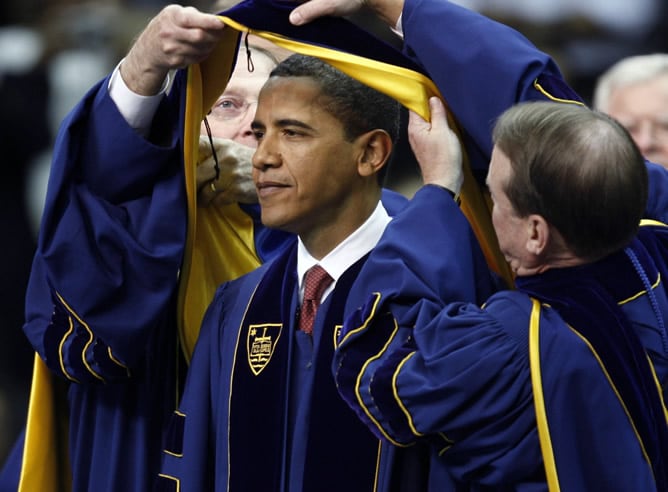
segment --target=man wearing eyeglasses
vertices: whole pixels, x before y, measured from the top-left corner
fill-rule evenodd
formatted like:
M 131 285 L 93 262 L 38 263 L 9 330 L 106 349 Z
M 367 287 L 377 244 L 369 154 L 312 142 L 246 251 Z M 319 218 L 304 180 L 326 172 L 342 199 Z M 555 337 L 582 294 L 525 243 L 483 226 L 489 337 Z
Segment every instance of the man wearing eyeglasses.
M 62 402 L 61 415 L 69 415 L 69 429 L 60 436 L 70 445 L 48 455 L 69 458 L 73 490 L 145 492 L 157 474 L 164 423 L 175 407 L 199 324 L 187 339 L 175 325 L 181 317 L 176 309 L 189 303 L 177 299 L 184 277 L 184 253 L 189 222 L 183 155 L 186 72 L 181 70 L 173 77 L 172 71 L 203 61 L 220 42 L 224 26 L 217 17 L 192 8 L 171 5 L 152 19 L 115 72 L 92 88 L 61 125 L 35 262 L 26 301 L 28 314 L 24 330 L 40 357 L 35 369 L 48 374 L 42 364 L 68 382 L 68 401 Z M 197 180 L 200 208 L 221 210 L 229 204 L 243 220 L 244 228 L 229 227 L 237 237 L 218 238 L 223 255 L 229 253 L 228 279 L 254 268 L 296 240 L 293 234 L 262 227 L 250 177 L 250 158 L 255 144 L 248 139 L 249 119 L 253 118 L 258 91 L 275 62 L 258 48 L 250 46 L 250 57 L 244 46 L 231 81 L 203 124 Z M 52 482 L 43 471 L 23 475 L 22 489 L 42 490 Z M 195 246 L 191 255 L 201 261 L 202 276 L 211 274 L 206 254 Z M 391 213 L 406 200 L 394 193 L 387 210 Z M 243 242 L 246 263 L 238 267 L 236 246 Z M 195 299 L 206 307 L 210 298 Z M 36 446 L 50 450 L 46 440 Z M 69 489 L 67 476 L 62 486 Z M 26 444 L 26 456 L 33 450 Z
M 147 491 L 157 472 L 164 418 L 175 408 L 180 375 L 186 367 L 176 335 L 176 296 L 186 237 L 182 143 L 183 128 L 179 123 L 184 80 L 170 72 L 204 59 L 217 44 L 224 26 L 215 16 L 189 8 L 171 6 L 163 10 L 149 24 L 115 71 L 88 93 L 63 122 L 57 143 L 40 238 L 40 251 L 34 264 L 27 301 L 26 333 L 46 365 L 71 384 L 65 388 L 58 378 L 51 383 L 68 391 L 68 401 L 60 409 L 69 421 L 69 430 L 60 437 L 70 445 L 50 452 L 70 461 L 71 478 L 58 476 L 64 489 L 107 491 Z M 258 91 L 277 62 L 268 51 L 250 45 L 250 56 L 241 56 L 227 88 L 207 118 L 212 134 L 203 136 L 197 178 L 201 205 L 211 206 L 256 200 L 249 162 L 256 142 L 248 137 Z M 20 490 L 45 490 L 49 486 L 60 486 L 34 470 L 22 472 Z M 277 249 L 291 236 L 284 233 L 270 241 L 264 253 Z M 230 115 L 234 96 L 247 114 Z M 39 306 L 53 305 L 52 315 L 41 317 Z M 216 180 L 213 161 L 219 166 Z M 26 456 L 34 451 L 26 444 Z M 40 446 L 49 445 L 45 435 Z

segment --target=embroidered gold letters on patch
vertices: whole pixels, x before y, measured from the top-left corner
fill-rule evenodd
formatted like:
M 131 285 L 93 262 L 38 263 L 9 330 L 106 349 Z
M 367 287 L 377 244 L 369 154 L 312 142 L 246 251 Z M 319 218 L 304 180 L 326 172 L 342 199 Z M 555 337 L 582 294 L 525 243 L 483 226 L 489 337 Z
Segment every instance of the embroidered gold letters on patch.
M 250 368 L 254 375 L 258 376 L 269 363 L 281 334 L 283 323 L 271 324 L 250 325 L 248 330 L 247 347 L 248 360 Z

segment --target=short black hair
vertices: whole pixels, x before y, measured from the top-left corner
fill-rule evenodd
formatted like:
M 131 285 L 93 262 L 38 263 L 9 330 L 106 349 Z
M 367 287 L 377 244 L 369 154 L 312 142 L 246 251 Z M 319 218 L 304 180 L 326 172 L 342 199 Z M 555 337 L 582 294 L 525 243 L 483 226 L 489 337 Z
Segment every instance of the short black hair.
M 350 77 L 339 70 L 317 58 L 299 54 L 295 54 L 283 61 L 271 72 L 270 77 L 309 77 L 315 80 L 321 88 L 322 93 L 331 100 L 326 109 L 344 124 L 346 135 L 351 140 L 368 131 L 375 129 L 384 129 L 389 135 L 394 143 L 398 137 L 400 121 L 399 103 L 392 98 Z
M 350 141 L 367 132 L 376 129 L 381 129 L 388 133 L 393 143 L 396 144 L 400 130 L 401 105 L 394 99 L 364 84 L 317 58 L 299 54 L 295 54 L 284 60 L 271 72 L 270 77 L 308 77 L 314 80 L 319 86 L 326 100 L 322 107 L 342 123 L 346 138 Z M 379 179 L 382 184 L 389 167 L 389 161 L 379 173 Z

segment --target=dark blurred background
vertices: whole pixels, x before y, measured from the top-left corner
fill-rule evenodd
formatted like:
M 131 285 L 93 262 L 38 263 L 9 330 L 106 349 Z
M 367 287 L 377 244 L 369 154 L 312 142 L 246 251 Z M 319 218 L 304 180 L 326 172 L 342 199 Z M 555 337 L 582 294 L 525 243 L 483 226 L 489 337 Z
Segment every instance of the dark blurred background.
M 0 8 L 0 147 L 3 152 L 0 181 L 0 231 L 6 234 L 2 244 L 0 298 L 0 466 L 23 425 L 26 413 L 32 368 L 33 354 L 22 332 L 24 295 L 42 207 L 53 141 L 60 121 L 88 88 L 111 71 L 128 49 L 134 38 L 153 15 L 169 2 L 153 0 L 1 0 Z M 558 61 L 571 85 L 589 102 L 596 77 L 618 59 L 634 54 L 668 51 L 668 1 L 663 0 L 456 0 L 462 5 L 482 12 L 515 27 Z M 398 158 L 389 174 L 390 186 L 410 196 L 415 190 L 417 175 L 415 163 L 409 158 Z M 387 29 L 381 29 L 367 16 L 362 15 L 355 19 L 383 36 L 389 36 Z M 203 10 L 210 10 L 214 2 L 197 1 L 189 4 Z M 406 153 L 405 141 L 399 152 Z

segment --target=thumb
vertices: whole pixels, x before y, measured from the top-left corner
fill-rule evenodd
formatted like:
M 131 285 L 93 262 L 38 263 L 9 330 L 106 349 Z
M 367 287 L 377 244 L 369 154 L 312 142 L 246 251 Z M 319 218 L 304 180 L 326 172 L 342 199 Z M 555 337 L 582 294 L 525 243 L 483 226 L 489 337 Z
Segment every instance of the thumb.
M 289 15 L 289 19 L 292 24 L 297 26 L 306 24 L 321 16 L 332 15 L 335 13 L 335 7 L 334 3 L 327 0 L 310 0 L 294 8 Z
M 447 117 L 445 107 L 443 103 L 438 97 L 432 96 L 429 100 L 429 104 L 431 116 L 430 119 L 432 126 L 439 126 L 443 125 L 448 126 Z

